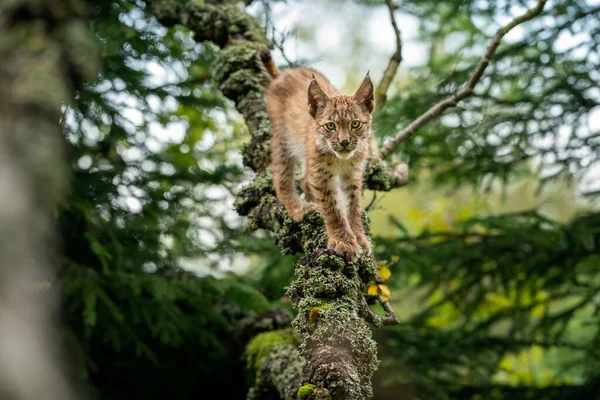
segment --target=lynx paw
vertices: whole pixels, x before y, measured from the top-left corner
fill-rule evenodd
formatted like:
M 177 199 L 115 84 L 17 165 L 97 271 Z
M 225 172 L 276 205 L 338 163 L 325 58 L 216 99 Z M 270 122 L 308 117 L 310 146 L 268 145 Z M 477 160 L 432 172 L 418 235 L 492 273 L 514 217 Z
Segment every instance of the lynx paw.
M 296 222 L 300 221 L 307 215 L 317 211 L 318 209 L 316 204 L 314 203 L 303 203 L 301 207 L 295 210 L 291 216 L 292 220 Z
M 364 252 L 367 256 L 372 256 L 372 246 L 367 236 L 363 233 L 356 234 L 358 243 L 363 250 Z
M 329 239 L 328 248 L 340 254 L 349 261 L 355 261 L 360 253 L 360 246 L 354 241 L 330 240 Z

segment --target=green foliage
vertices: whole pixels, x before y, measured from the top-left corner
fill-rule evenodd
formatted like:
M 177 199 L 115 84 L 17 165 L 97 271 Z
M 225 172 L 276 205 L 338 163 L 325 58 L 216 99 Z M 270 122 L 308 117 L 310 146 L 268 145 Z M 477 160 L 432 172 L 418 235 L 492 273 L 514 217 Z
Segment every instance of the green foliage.
M 242 319 L 268 310 L 270 304 L 262 294 L 234 275 L 224 273 L 227 264 L 235 265 L 241 254 L 274 251 L 265 240 L 248 235 L 243 221 L 234 214 L 232 203 L 237 186 L 247 178 L 238 155 L 245 129 L 221 94 L 211 85 L 211 67 L 217 51 L 213 45 L 194 43 L 191 33 L 180 27 L 167 30 L 156 23 L 137 2 L 126 0 L 115 2 L 98 2 L 92 9 L 90 26 L 101 43 L 102 69 L 97 79 L 78 94 L 76 105 L 64 111 L 63 123 L 72 173 L 70 196 L 57 212 L 63 250 L 60 286 L 64 294 L 63 317 L 76 340 L 71 344 L 82 357 L 80 371 L 102 398 L 197 398 L 199 394 L 219 389 L 225 399 L 245 396 L 245 385 L 229 386 L 232 377 L 243 382 L 243 340 L 234 325 Z M 193 273 L 183 266 L 190 266 L 202 276 Z M 117 384 L 125 379 L 127 388 Z
M 399 153 L 411 166 L 412 177 L 423 166 L 433 170 L 435 182 L 459 185 L 472 181 L 488 187 L 494 178 L 504 181 L 527 172 L 531 160 L 542 160 L 544 181 L 560 175 L 579 177 L 596 163 L 600 138 L 590 125 L 593 111 L 600 101 L 597 91 L 600 50 L 596 39 L 600 33 L 600 8 L 582 0 L 562 0 L 546 5 L 543 18 L 536 19 L 521 27 L 521 34 L 510 35 L 505 39 L 476 89 L 476 96 L 461 103 L 459 107 L 447 111 L 442 118 L 427 125 L 414 138 L 400 146 Z M 442 4 L 432 1 L 405 1 L 399 9 L 428 22 L 421 25 L 420 39 L 428 46 L 429 56 L 425 65 L 411 69 L 397 96 L 386 103 L 386 107 L 376 117 L 376 126 L 381 138 L 402 128 L 436 102 L 450 95 L 462 86 L 481 58 L 496 29 L 501 27 L 498 17 L 522 13 L 524 9 L 508 2 L 447 1 Z
M 465 211 L 449 197 L 445 208 L 433 211 L 417 205 L 411 221 L 401 221 L 390 212 L 390 230 L 375 240 L 378 258 L 391 261 L 393 302 L 403 325 L 382 329 L 374 336 L 381 345 L 382 367 L 376 376 L 375 391 L 401 390 L 409 384 L 415 398 L 458 399 L 534 399 L 596 398 L 600 364 L 597 295 L 600 285 L 600 215 L 594 202 L 586 204 L 579 195 L 576 200 L 590 210 L 568 219 L 576 205 L 549 213 L 535 209 L 499 214 L 475 204 Z M 516 196 L 531 204 L 526 193 L 508 189 L 514 182 L 533 181 L 538 185 L 538 194 L 557 181 L 570 182 L 575 192 L 584 178 L 593 176 L 600 146 L 598 127 L 594 119 L 600 99 L 598 91 L 600 8 L 588 1 L 563 0 L 547 4 L 543 19 L 534 20 L 503 42 L 472 97 L 422 128 L 415 137 L 399 146 L 396 157 L 410 162 L 411 180 L 434 185 L 436 190 L 473 186 L 474 203 L 485 196 L 482 191 L 496 192 L 501 182 L 506 196 Z M 400 9 L 421 19 L 419 38 L 428 45 L 428 57 L 424 66 L 412 68 L 398 80 L 397 93 L 376 116 L 377 132 L 381 140 L 401 129 L 435 103 L 462 87 L 499 26 L 499 16 L 517 15 L 525 10 L 514 2 L 410 1 L 401 2 Z
M 384 251 L 401 257 L 394 274 L 396 285 L 421 296 L 425 304 L 405 319 L 403 326 L 384 333 L 390 352 L 386 354 L 392 366 L 410 365 L 411 372 L 423 387 L 446 395 L 483 382 L 547 386 L 557 384 L 581 383 L 596 378 L 600 357 L 596 349 L 598 342 L 598 325 L 591 322 L 597 318 L 593 300 L 600 286 L 597 273 L 600 262 L 600 236 L 598 214 L 584 215 L 570 223 L 561 226 L 534 213 L 521 213 L 513 215 L 470 219 L 448 232 L 426 232 L 417 236 L 406 236 L 401 240 L 379 239 L 378 243 Z M 516 357 L 529 363 L 520 377 L 516 375 L 521 361 L 511 361 Z M 483 386 L 480 393 L 487 393 L 489 389 Z M 444 354 L 437 353 L 435 349 L 442 349 Z

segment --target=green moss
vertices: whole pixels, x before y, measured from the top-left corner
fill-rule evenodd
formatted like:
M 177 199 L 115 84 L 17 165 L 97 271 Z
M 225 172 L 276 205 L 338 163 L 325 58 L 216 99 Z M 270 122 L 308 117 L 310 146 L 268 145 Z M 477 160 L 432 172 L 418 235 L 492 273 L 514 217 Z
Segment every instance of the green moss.
M 298 390 L 298 399 L 301 400 L 308 400 L 311 395 L 315 392 L 316 386 L 312 384 L 308 384 L 303 386 Z
M 325 228 L 323 217 L 319 211 L 306 216 L 299 224 L 300 229 L 302 232 L 304 240 L 302 242 L 303 249 L 306 254 L 310 254 L 319 248 L 323 249 L 326 248 L 328 237 Z
M 237 212 L 241 215 L 249 215 L 253 208 L 258 207 L 265 196 L 271 197 L 275 197 L 275 191 L 272 184 L 272 176 L 269 169 L 264 173 L 266 174 L 256 176 L 251 183 L 245 186 L 236 197 L 236 199 L 234 204 Z
M 370 379 L 378 365 L 375 342 L 372 338 L 371 332 L 364 320 L 356 311 L 358 307 L 355 300 L 362 296 L 363 277 L 371 277 L 373 270 L 373 261 L 366 257 L 361 257 L 354 263 L 348 263 L 341 257 L 327 250 L 320 250 L 309 254 L 300 261 L 296 268 L 296 278 L 291 284 L 288 291 L 293 304 L 299 310 L 293 322 L 293 328 L 306 339 L 300 347 L 301 354 L 308 360 L 304 377 L 321 387 L 334 388 L 342 393 L 350 395 L 349 399 L 363 399 L 372 397 L 372 388 Z M 336 364 L 326 361 L 313 360 L 312 355 L 315 349 L 324 346 L 350 349 L 357 376 L 347 377 Z M 330 373 L 322 375 L 323 368 L 330 369 Z M 332 393 L 333 398 L 337 397 Z
M 266 78 L 263 76 L 255 73 L 251 70 L 245 69 L 243 70 L 239 70 L 228 76 L 226 80 L 221 83 L 219 87 L 225 96 L 234 101 L 237 101 L 241 95 L 242 96 L 250 91 L 262 91 L 266 85 Z
M 263 74 L 258 63 L 257 52 L 266 48 L 264 44 L 253 42 L 246 40 L 234 40 L 224 47 L 220 52 L 212 67 L 214 78 L 216 82 L 222 82 L 224 78 L 239 70 L 246 69 L 254 70 L 258 73 Z
M 269 165 L 271 160 L 270 153 L 271 142 L 270 137 L 266 138 L 254 135 L 253 138 L 244 147 L 242 153 L 244 165 L 251 168 L 258 173 L 264 172 Z M 254 133 L 261 133 L 261 131 L 257 132 Z
M 308 319 L 309 329 L 314 329 L 315 325 L 323 311 L 329 307 L 329 303 L 324 301 L 321 305 L 314 307 L 310 310 Z
M 272 396 L 277 393 L 277 398 L 284 399 L 296 399 L 297 389 L 301 384 L 302 372 L 305 363 L 304 359 L 300 356 L 295 344 L 280 344 L 272 348 L 267 357 L 263 358 L 260 363 L 259 369 L 255 370 L 256 375 L 254 387 L 251 389 L 247 399 L 276 398 Z
M 303 358 L 300 355 L 295 345 L 287 344 L 283 344 L 275 347 L 270 353 L 266 363 L 271 371 L 270 376 L 271 385 L 275 386 L 283 399 L 290 399 L 294 398 L 295 390 L 301 382 L 302 372 L 305 363 Z
M 389 191 L 395 187 L 394 182 L 394 178 L 388 169 L 388 167 L 385 161 L 378 159 L 370 159 L 365 170 L 365 186 L 372 190 L 385 191 Z
M 230 4 L 214 4 L 191 2 L 187 5 L 188 16 L 185 24 L 194 31 L 198 41 L 210 40 L 222 47 L 226 45 L 231 38 L 241 37 L 256 42 L 268 43 L 263 31 L 254 18 L 239 9 L 236 5 Z
M 265 332 L 257 335 L 247 344 L 245 352 L 247 360 L 247 367 L 252 368 L 256 370 L 260 368 L 261 361 L 266 358 L 275 346 L 286 344 L 296 344 L 296 338 L 293 332 L 287 329 L 274 330 L 276 331 Z

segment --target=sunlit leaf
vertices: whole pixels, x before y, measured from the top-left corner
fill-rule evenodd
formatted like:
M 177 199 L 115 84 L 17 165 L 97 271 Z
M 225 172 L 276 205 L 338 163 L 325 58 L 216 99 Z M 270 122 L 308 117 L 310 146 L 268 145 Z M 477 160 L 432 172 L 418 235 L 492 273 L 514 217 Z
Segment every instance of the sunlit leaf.
M 379 269 L 379 273 L 380 277 L 384 282 L 388 280 L 391 276 L 391 272 L 389 268 L 385 266 L 380 266 Z

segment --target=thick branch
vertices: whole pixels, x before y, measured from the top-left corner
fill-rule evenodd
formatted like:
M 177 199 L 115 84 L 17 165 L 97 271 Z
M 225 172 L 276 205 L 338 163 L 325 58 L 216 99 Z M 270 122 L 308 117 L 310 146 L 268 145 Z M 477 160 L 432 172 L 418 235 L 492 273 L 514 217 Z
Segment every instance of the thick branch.
M 390 14 L 391 23 L 394 30 L 396 41 L 396 50 L 391 57 L 387 67 L 379 84 L 375 93 L 375 103 L 377 110 L 386 102 L 388 89 L 402 60 L 402 44 L 401 33 L 398 27 L 395 17 L 395 7 L 392 0 L 386 0 L 386 1 Z
M 547 0 L 539 0 L 536 6 L 497 31 L 485 54 L 476 67 L 463 87 L 452 95 L 433 106 L 423 114 L 416 119 L 403 130 L 388 140 L 384 146 L 381 153 L 385 157 L 389 156 L 399 144 L 411 137 L 414 133 L 432 119 L 440 115 L 447 109 L 455 106 L 462 100 L 473 95 L 475 86 L 479 81 L 492 58 L 503 37 L 512 29 L 516 26 L 532 19 L 541 13 Z

